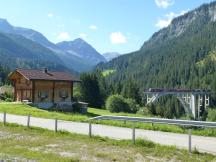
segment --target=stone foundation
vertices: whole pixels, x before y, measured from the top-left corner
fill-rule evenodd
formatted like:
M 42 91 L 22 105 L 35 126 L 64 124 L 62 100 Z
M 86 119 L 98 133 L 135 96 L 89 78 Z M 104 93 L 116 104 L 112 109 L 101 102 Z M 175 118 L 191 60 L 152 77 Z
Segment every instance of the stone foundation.
M 46 110 L 51 109 L 53 109 L 59 111 L 66 111 L 71 112 L 73 109 L 73 103 L 71 102 L 60 102 L 56 103 L 48 102 L 44 103 L 42 102 L 40 103 L 34 103 L 33 105 L 39 108 L 44 109 L 48 109 Z

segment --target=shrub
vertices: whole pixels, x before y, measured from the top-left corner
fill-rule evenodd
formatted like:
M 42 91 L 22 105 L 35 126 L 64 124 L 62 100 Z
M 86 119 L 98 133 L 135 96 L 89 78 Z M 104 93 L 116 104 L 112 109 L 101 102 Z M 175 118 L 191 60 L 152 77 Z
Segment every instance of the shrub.
M 12 102 L 13 100 L 13 94 L 6 92 L 0 95 L 0 99 L 6 102 Z
M 75 85 L 73 91 L 73 101 L 76 102 L 79 100 L 79 101 L 82 100 L 82 96 L 80 90 L 80 86 L 79 85 Z
M 145 116 L 152 116 L 152 114 L 147 107 L 143 107 L 141 108 L 137 111 L 137 115 L 138 114 Z
M 139 107 L 135 100 L 131 99 L 132 98 L 129 98 L 125 99 L 125 100 L 129 107 L 130 111 L 130 112 L 135 113 L 139 110 Z
M 6 92 L 4 94 L 5 97 L 13 100 L 13 96 L 14 98 L 13 93 L 7 92 Z
M 210 109 L 208 109 L 208 111 L 207 120 L 210 121 L 215 122 L 216 120 L 216 108 L 212 109 L 214 108 Z
M 10 98 L 6 98 L 5 101 L 6 102 L 12 102 L 14 100 Z
M 107 100 L 106 101 L 106 109 L 107 109 L 111 112 L 123 112 L 136 113 L 138 111 L 139 107 L 136 103 L 136 101 L 132 99 L 128 98 L 127 99 L 122 96 L 123 95 L 116 95 L 118 94 L 110 96 L 109 96 Z
M 107 109 L 111 112 L 129 112 L 130 110 L 128 103 L 126 101 L 123 96 L 119 95 L 111 95 L 111 97 L 110 95 L 106 101 L 106 109 Z
M 14 91 L 13 93 L 13 87 L 8 85 L 3 85 L 5 86 L 0 87 L 0 100 L 7 101 L 5 102 L 9 102 L 13 101 L 14 96 L 13 95 Z
M 182 116 L 179 118 L 182 120 L 194 120 L 194 119 L 193 115 L 189 114 L 186 114 Z

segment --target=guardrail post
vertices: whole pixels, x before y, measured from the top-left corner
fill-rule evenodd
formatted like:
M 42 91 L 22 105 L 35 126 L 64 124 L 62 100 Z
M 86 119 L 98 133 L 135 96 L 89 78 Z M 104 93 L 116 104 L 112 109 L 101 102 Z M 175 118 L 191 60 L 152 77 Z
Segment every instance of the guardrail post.
M 188 148 L 189 155 L 190 154 L 191 154 L 193 150 L 192 143 L 192 127 L 209 127 L 216 128 L 216 123 L 214 122 L 204 122 L 200 121 L 184 120 L 185 121 L 179 120 L 167 119 L 159 118 L 161 119 L 153 118 L 145 118 L 135 117 L 117 116 L 98 116 L 100 117 L 96 117 L 89 119 L 89 135 L 91 138 L 92 132 L 91 124 L 92 120 L 115 120 L 119 121 L 124 122 L 124 121 L 129 122 L 133 124 L 131 128 L 131 141 L 134 145 L 136 139 L 135 124 L 137 122 L 142 122 L 152 124 L 158 124 L 158 123 L 162 124 L 181 125 L 186 127 L 187 128 L 186 131 L 188 131 L 188 137 L 186 133 L 187 138 Z
M 192 147 L 191 134 L 191 129 L 189 129 L 188 132 L 189 137 L 188 140 L 188 146 L 189 148 L 188 149 L 190 155 L 192 151 Z
M 89 122 L 89 136 L 91 139 L 92 135 L 92 124 L 90 120 Z
M 135 144 L 135 122 L 133 122 L 132 133 L 132 143 Z
M 31 115 L 29 114 L 27 117 L 27 126 L 29 129 L 30 125 L 30 119 Z
M 59 131 L 57 130 L 58 124 L 58 119 L 55 119 L 55 132 Z
M 4 112 L 3 115 L 3 124 L 5 127 L 6 123 L 6 112 Z

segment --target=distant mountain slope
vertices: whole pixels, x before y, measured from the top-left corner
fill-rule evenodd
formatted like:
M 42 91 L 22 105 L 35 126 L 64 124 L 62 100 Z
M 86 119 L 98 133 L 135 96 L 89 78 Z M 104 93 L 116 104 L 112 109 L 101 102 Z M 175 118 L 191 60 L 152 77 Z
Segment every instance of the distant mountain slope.
M 50 49 L 56 50 L 57 51 L 59 50 L 57 46 L 53 43 L 51 42 L 44 36 L 40 33 L 34 30 L 25 28 L 18 27 L 14 27 L 14 31 L 13 32 L 14 34 L 18 34 L 23 36 L 26 37 L 26 38 L 38 43 Z
M 34 30 L 20 27 L 15 27 L 10 24 L 6 19 L 0 19 L 0 31 L 3 32 L 7 33 L 18 34 L 23 36 L 26 37 L 26 38 L 38 43 L 46 47 L 52 48 L 56 48 L 56 46 L 40 33 Z
M 120 56 L 121 54 L 117 52 L 108 52 L 103 54 L 102 55 L 107 59 L 105 60 L 110 61 L 115 58 Z
M 55 44 L 64 51 L 70 54 L 75 55 L 80 58 L 93 65 L 95 65 L 101 62 L 106 62 L 106 59 L 89 44 L 82 39 L 80 38 L 79 38 L 72 41 L 65 41 Z
M 114 85 L 118 83 L 123 84 L 131 79 L 140 86 L 139 87 L 143 89 L 153 87 L 165 87 L 170 88 L 174 87 L 193 88 L 207 88 L 216 91 L 215 80 L 215 74 L 216 72 L 211 65 L 206 64 L 208 71 L 204 71 L 197 67 L 197 63 L 206 58 L 210 52 L 216 50 L 216 2 L 211 2 L 213 3 L 203 5 L 200 7 L 179 17 L 175 18 L 169 26 L 154 34 L 141 48 L 141 49 L 130 54 L 121 56 L 107 63 L 97 66 L 101 69 L 112 69 L 117 71 L 108 77 L 109 83 Z M 211 70 L 211 74 L 207 72 Z M 205 76 L 205 80 L 201 79 Z M 216 95 L 215 97 L 215 103 L 216 101 Z
M 11 67 L 9 68 L 14 69 L 18 67 L 29 68 L 44 68 L 46 67 L 53 70 L 61 70 L 68 71 L 68 70 L 59 59 L 53 52 L 42 46 L 30 40 L 18 35 L 10 34 L 0 33 L 0 64 L 4 66 Z
M 20 27 L 15 27 L 8 23 L 8 21 L 4 19 L 0 19 L 0 31 L 6 33 L 16 34 L 24 36 L 26 38 L 38 43 L 43 46 L 53 51 L 64 63 L 67 68 L 72 69 L 73 69 L 80 72 L 83 71 L 87 71 L 93 68 L 93 66 L 102 61 L 104 61 L 104 59 L 95 49 L 85 42 L 83 41 L 78 41 L 80 40 L 70 41 L 78 47 L 73 47 L 75 51 L 72 51 L 72 49 L 69 50 L 69 52 L 59 47 L 55 44 L 51 42 L 44 36 L 40 33 L 34 30 Z

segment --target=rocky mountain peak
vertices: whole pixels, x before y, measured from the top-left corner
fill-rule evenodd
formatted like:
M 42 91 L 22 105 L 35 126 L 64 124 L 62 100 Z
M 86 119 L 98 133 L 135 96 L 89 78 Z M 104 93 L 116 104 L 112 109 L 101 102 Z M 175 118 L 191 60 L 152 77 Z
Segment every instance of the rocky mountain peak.
M 0 30 L 2 30 L 6 32 L 10 32 L 13 31 L 13 25 L 12 27 L 6 19 L 1 19 L 0 17 Z
M 152 45 L 158 42 L 161 42 L 170 40 L 180 36 L 186 32 L 189 28 L 191 26 L 193 26 L 193 24 L 197 24 L 197 31 L 199 27 L 200 31 L 203 27 L 205 25 L 210 22 L 215 22 L 216 20 L 216 1 L 214 2 L 209 3 L 211 4 L 204 4 L 197 8 L 184 14 L 173 19 L 169 26 L 158 31 L 159 32 L 154 33 L 152 37 L 148 40 L 150 41 L 145 42 L 141 49 L 142 49 L 146 46 Z

